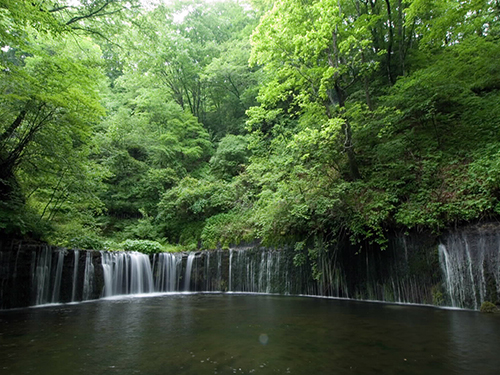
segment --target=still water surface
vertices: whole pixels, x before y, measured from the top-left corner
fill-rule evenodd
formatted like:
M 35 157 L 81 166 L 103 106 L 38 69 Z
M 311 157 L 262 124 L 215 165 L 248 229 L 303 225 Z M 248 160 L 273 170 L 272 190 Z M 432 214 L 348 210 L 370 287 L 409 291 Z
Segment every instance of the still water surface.
M 141 298 L 127 298 L 116 300 L 102 300 L 88 303 L 0 312 L 0 374 L 72 375 L 131 374 L 163 375 L 186 374 L 363 374 L 463 374 L 486 375 L 500 373 L 500 317 L 480 314 L 476 312 L 444 310 L 433 308 L 298 297 L 255 295 L 184 294 Z

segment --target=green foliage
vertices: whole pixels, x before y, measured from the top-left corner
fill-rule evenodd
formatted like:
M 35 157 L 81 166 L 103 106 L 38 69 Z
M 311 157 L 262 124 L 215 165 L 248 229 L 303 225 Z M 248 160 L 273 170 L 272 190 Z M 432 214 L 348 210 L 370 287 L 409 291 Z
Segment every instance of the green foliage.
M 302 266 L 306 263 L 307 257 L 305 253 L 304 255 L 304 250 L 306 245 L 305 241 L 297 241 L 294 246 L 294 250 L 295 254 L 293 258 L 293 264 L 298 267 Z
M 96 0 L 65 7 L 63 2 L 43 1 L 0 2 L 1 73 L 0 120 L 0 226 L 1 234 L 42 237 L 55 243 L 88 248 L 140 248 L 147 253 L 159 250 L 155 244 L 170 242 L 169 249 L 216 248 L 257 239 L 266 245 L 295 245 L 295 264 L 310 264 L 318 280 L 325 276 L 324 254 L 343 235 L 354 243 L 366 241 L 386 247 L 386 234 L 390 229 L 426 228 L 438 232 L 451 225 L 500 215 L 500 89 L 498 7 L 487 1 L 461 1 L 427 0 L 368 2 L 338 0 L 254 2 L 253 10 L 233 2 L 178 1 L 143 10 L 135 2 Z
M 140 252 L 146 254 L 151 254 L 158 253 L 163 251 L 163 247 L 159 242 L 148 240 L 134 240 L 128 239 L 118 245 L 121 249 L 128 251 L 135 251 Z
M 248 158 L 250 153 L 248 149 L 248 142 L 246 138 L 242 136 L 227 135 L 220 141 L 217 149 L 214 155 L 210 160 L 211 171 L 214 176 L 221 179 L 229 180 L 233 177 L 244 171 L 245 166 L 248 162 Z
M 7 201 L 0 201 L 0 232 L 7 238 L 11 237 L 16 238 L 26 238 L 42 239 L 46 234 L 50 232 L 51 228 L 46 221 L 40 219 L 39 213 L 31 207 L 26 207 L 21 197 L 14 198 L 12 197 Z
M 74 219 L 72 220 L 67 220 L 56 223 L 51 231 L 47 231 L 45 234 L 45 238 L 48 242 L 62 246 L 75 249 L 81 249 L 104 250 L 106 249 L 105 240 L 100 235 L 98 228 L 94 225 L 88 223 L 88 221 Z
M 67 242 L 67 246 L 73 249 L 86 249 L 101 250 L 105 250 L 106 248 L 105 242 L 99 237 L 95 235 L 89 234 L 91 235 L 84 235 L 72 238 Z
M 500 311 L 500 309 L 494 304 L 488 301 L 486 301 L 482 303 L 480 308 L 480 312 L 485 313 L 499 313 Z
M 60 221 L 85 220 L 91 215 L 101 211 L 102 205 L 96 194 L 101 186 L 101 179 L 104 173 L 89 157 L 90 152 L 92 127 L 104 113 L 97 91 L 101 88 L 104 81 L 98 63 L 100 49 L 88 39 L 82 39 L 78 45 L 70 40 L 53 39 L 49 36 L 31 31 L 25 35 L 32 45 L 30 56 L 20 56 L 22 64 L 2 71 L 3 78 L 1 84 L 3 94 L 0 98 L 0 105 L 5 114 L 0 122 L 0 196 L 8 207 L 18 207 L 29 212 L 35 212 L 39 215 L 38 220 L 54 225 Z M 27 232 L 22 221 L 13 216 L 13 222 L 6 226 L 12 227 L 18 224 L 21 232 Z
M 436 306 L 442 306 L 444 303 L 444 296 L 440 286 L 438 285 L 434 286 L 433 286 L 431 290 L 432 296 L 432 304 Z
M 209 4 L 203 1 L 177 1 L 170 5 L 163 5 L 137 18 L 135 22 L 140 25 L 140 29 L 132 28 L 127 34 L 131 48 L 126 58 L 130 61 L 130 69 L 140 74 L 147 74 L 152 84 L 160 90 L 162 94 L 158 99 L 174 102 L 197 118 L 216 139 L 220 139 L 229 132 L 238 133 L 242 131 L 245 111 L 249 105 L 255 104 L 252 95 L 258 83 L 258 76 L 255 69 L 250 69 L 247 63 L 250 50 L 248 36 L 257 20 L 254 11 L 232 1 L 220 2 Z M 182 21 L 176 20 L 182 14 Z
M 191 177 L 187 177 L 180 181 L 178 185 L 166 192 L 163 196 L 158 206 L 159 212 L 157 220 L 164 229 L 167 237 L 171 242 L 183 244 L 191 243 L 197 245 L 203 228 L 204 222 L 207 218 L 230 209 L 234 204 L 235 196 L 235 192 L 231 191 L 228 184 L 222 181 L 215 181 L 213 182 L 195 179 Z
M 188 222 L 180 227 L 180 232 L 178 238 L 176 242 L 179 245 L 183 247 L 188 251 L 193 251 L 199 248 L 199 241 L 204 225 L 204 221 L 198 221 L 194 222 Z
M 147 77 L 139 76 L 134 72 L 129 72 L 115 81 L 115 88 L 121 92 L 113 94 L 117 101 L 113 104 L 115 111 L 107 120 L 104 128 L 98 139 L 101 151 L 99 157 L 103 166 L 109 170 L 110 174 L 106 181 L 107 189 L 101 194 L 110 215 L 116 218 L 140 218 L 144 216 L 154 217 L 158 214 L 157 205 L 163 193 L 173 186 L 188 173 L 195 173 L 208 159 L 211 152 L 211 146 L 207 132 L 192 114 L 182 110 L 180 106 L 172 102 L 167 102 L 160 99 L 165 93 L 155 85 L 144 87 L 154 82 Z M 144 229 L 138 228 L 127 235 L 133 237 L 146 238 L 156 238 L 158 230 L 152 227 L 149 235 Z M 139 221 L 139 227 L 146 223 Z M 139 91 L 141 95 L 134 95 Z
M 230 245 L 237 244 L 244 242 L 250 242 L 255 239 L 255 234 L 251 227 L 247 221 L 244 212 L 234 210 L 227 213 L 223 213 L 215 215 L 207 219 L 200 236 L 203 248 L 209 249 L 222 248 L 229 248 Z

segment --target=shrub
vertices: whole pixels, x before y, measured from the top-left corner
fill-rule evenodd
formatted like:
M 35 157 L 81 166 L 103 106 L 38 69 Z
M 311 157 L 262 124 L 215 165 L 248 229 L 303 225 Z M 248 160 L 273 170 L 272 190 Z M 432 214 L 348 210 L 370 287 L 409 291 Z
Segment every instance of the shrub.
M 206 223 L 201 234 L 201 239 L 203 244 L 203 248 L 214 249 L 219 247 L 224 248 L 229 248 L 230 244 L 238 244 L 245 241 L 250 241 L 255 239 L 254 234 L 248 227 L 243 213 L 235 211 L 232 211 L 228 213 L 223 213 L 213 216 L 206 220 Z
M 163 251 L 163 247 L 160 243 L 156 241 L 146 240 L 133 240 L 127 239 L 118 245 L 124 250 L 129 251 L 135 251 L 140 252 L 146 254 L 151 254 L 161 252 Z
M 494 304 L 488 301 L 486 301 L 481 304 L 480 311 L 483 313 L 499 313 L 500 311 Z
M 444 296 L 440 285 L 435 285 L 431 288 L 432 300 L 432 304 L 438 306 L 442 306 L 444 303 Z
M 77 249 L 96 250 L 101 250 L 105 249 L 105 242 L 100 238 L 96 235 L 89 234 L 87 235 L 83 235 L 75 236 L 67 241 L 66 245 L 71 248 Z

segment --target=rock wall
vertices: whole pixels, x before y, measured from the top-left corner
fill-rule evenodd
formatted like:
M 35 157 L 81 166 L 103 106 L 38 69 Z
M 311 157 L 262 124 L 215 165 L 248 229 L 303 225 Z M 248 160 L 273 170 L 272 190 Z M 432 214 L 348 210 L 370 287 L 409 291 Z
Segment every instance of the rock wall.
M 72 250 L 40 244 L 25 243 L 15 241 L 8 243 L 0 243 L 0 309 L 6 309 L 53 303 L 80 301 L 84 299 L 96 299 L 100 297 L 104 284 L 101 262 L 101 253 L 93 251 Z M 94 270 L 91 280 L 85 280 L 86 271 L 88 277 L 89 261 Z M 84 281 L 89 283 L 84 287 Z

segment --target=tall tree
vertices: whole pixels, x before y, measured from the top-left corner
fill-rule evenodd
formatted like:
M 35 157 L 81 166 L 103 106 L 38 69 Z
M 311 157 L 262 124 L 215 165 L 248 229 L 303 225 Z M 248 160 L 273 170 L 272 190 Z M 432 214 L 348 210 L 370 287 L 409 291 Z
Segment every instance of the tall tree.
M 137 69 L 152 75 L 167 88 L 168 96 L 184 109 L 190 111 L 215 136 L 220 138 L 227 128 L 241 131 L 241 126 L 234 125 L 235 119 L 222 115 L 227 112 L 240 117 L 235 121 L 241 123 L 244 112 L 252 102 L 247 91 L 258 83 L 253 76 L 255 70 L 249 69 L 247 63 L 249 50 L 248 41 L 252 26 L 257 20 L 253 11 L 247 10 L 242 6 L 230 1 L 211 4 L 200 1 L 194 2 L 177 2 L 170 6 L 159 6 L 136 21 L 140 28 L 130 31 L 128 37 L 134 46 L 128 58 L 131 64 Z
M 262 107 L 270 109 L 278 105 L 278 101 L 286 102 L 286 110 L 290 113 L 315 115 L 317 126 L 332 121 L 338 117 L 343 119 L 338 135 L 344 139 L 344 151 L 349 163 L 350 177 L 357 180 L 361 177 L 356 159 L 350 121 L 345 114 L 346 106 L 350 96 L 363 81 L 364 76 L 371 73 L 378 66 L 372 58 L 372 41 L 369 29 L 370 24 L 374 20 L 368 15 L 358 15 L 350 3 L 329 0 L 306 3 L 293 0 L 278 1 L 272 10 L 263 17 L 252 38 L 253 44 L 251 63 L 263 65 L 272 78 L 261 92 Z M 367 104 L 371 106 L 368 91 Z
M 22 219 L 12 219 L 12 212 L 22 213 L 30 208 L 36 208 L 41 219 L 52 220 L 68 200 L 83 202 L 85 197 L 89 206 L 98 207 L 100 203 L 95 194 L 100 176 L 99 168 L 91 167 L 92 161 L 88 159 L 92 128 L 104 114 L 99 95 L 106 83 L 100 67 L 101 50 L 89 39 L 88 35 L 110 39 L 120 22 L 112 22 L 134 7 L 132 1 L 102 0 L 80 2 L 76 5 L 69 2 L 43 1 L 22 1 L 0 1 L 0 35 L 2 71 L 0 105 L 3 115 L 0 121 L 0 180 L 1 228 L 16 226 Z M 79 195 L 77 186 L 83 187 Z

